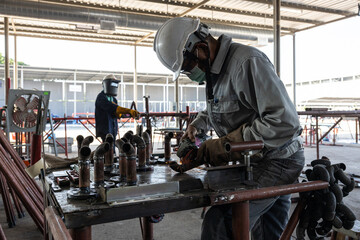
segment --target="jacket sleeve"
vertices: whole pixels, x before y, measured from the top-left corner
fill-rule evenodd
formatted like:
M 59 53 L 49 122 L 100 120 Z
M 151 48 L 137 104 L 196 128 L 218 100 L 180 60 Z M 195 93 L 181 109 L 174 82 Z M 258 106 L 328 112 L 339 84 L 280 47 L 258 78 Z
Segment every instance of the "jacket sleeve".
M 250 57 L 239 66 L 240 70 L 237 75 L 234 82 L 236 89 L 240 89 L 237 93 L 240 100 L 246 107 L 255 111 L 257 118 L 248 123 L 251 124 L 244 129 L 244 141 L 262 140 L 267 148 L 275 148 L 283 145 L 288 141 L 301 133 L 301 129 L 296 110 L 287 93 L 284 85 L 277 75 L 269 59 L 265 56 L 257 56 L 255 57 Z
M 206 110 L 198 113 L 196 118 L 194 119 L 190 125 L 194 126 L 197 130 L 198 131 L 204 131 L 202 132 L 207 133 L 209 131 L 210 127 L 208 115 L 207 111 Z
M 108 101 L 108 100 L 104 94 L 99 94 L 96 100 L 95 104 L 96 108 L 98 108 L 102 109 L 108 113 L 116 115 L 115 114 L 116 110 L 118 106 L 118 105 L 112 102 Z

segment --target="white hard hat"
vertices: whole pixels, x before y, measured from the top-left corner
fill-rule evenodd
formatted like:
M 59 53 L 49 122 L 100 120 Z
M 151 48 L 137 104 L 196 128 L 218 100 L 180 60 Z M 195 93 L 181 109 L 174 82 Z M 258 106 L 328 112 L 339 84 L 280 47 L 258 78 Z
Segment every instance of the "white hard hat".
M 196 42 L 203 40 L 208 34 L 208 27 L 201 24 L 199 19 L 195 19 L 182 17 L 177 17 L 169 20 L 164 23 L 157 32 L 154 41 L 154 50 L 162 64 L 174 73 L 173 80 L 176 80 L 180 74 L 181 68 L 184 60 L 183 55 L 185 50 L 191 51 Z M 198 36 L 192 35 L 196 31 L 200 32 Z

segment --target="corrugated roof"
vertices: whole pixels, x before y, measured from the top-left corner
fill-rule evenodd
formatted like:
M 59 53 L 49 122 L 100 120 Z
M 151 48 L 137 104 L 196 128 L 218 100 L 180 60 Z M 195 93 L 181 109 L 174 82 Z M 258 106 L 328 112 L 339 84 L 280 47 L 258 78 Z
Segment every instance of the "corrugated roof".
M 107 43 L 148 46 L 152 46 L 156 26 L 146 26 L 139 21 L 136 27 L 128 26 L 129 13 L 147 17 L 147 21 L 153 17 L 165 21 L 170 18 L 181 15 L 196 18 L 200 18 L 203 22 L 220 26 L 233 26 L 257 30 L 272 30 L 273 24 L 273 15 L 272 0 L 161 0 L 43 0 L 0 0 L 1 8 L 4 12 L 0 12 L 0 34 L 3 30 L 4 16 L 11 17 L 10 34 L 16 34 L 20 36 L 27 36 Z M 342 19 L 351 17 L 358 14 L 359 9 L 357 0 L 344 0 L 340 1 L 328 0 L 293 0 L 281 2 L 281 31 L 282 35 L 290 34 Z M 101 11 L 101 18 L 108 16 L 105 20 L 112 21 L 115 15 L 122 16 L 123 26 L 117 25 L 116 30 L 111 33 L 101 32 L 99 22 L 80 22 L 76 14 L 88 14 L 90 19 L 93 10 Z M 39 4 L 52 7 L 54 11 L 60 7 L 82 9 L 82 11 L 74 12 L 67 16 L 62 16 L 62 12 L 52 12 L 53 17 L 46 14 L 47 9 L 41 8 Z M 258 43 L 253 39 L 235 39 L 234 40 L 242 43 L 255 45 Z M 32 4 L 35 13 L 30 14 L 28 3 Z

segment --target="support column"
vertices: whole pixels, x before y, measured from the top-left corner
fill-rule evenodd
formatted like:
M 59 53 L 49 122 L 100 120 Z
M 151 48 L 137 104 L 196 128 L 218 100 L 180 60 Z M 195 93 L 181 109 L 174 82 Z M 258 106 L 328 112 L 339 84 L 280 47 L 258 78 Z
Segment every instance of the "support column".
M 134 92 L 133 96 L 134 98 L 133 102 L 134 100 L 137 107 L 137 63 L 136 44 L 134 47 L 134 85 L 133 94 Z
M 124 87 L 124 78 L 122 74 L 121 77 L 121 83 L 120 90 L 121 96 L 120 94 L 121 98 L 120 96 L 121 103 L 121 106 L 124 106 L 124 100 L 125 96 Z
M 168 76 L 166 79 L 166 105 L 167 103 L 166 111 L 169 112 L 170 111 L 169 108 L 169 85 Z
M 295 108 L 297 108 L 296 99 L 296 35 L 294 32 L 293 37 L 293 101 Z
M 175 82 L 174 90 L 175 92 L 175 97 L 176 107 L 176 111 L 174 111 L 178 113 L 179 111 L 179 80 L 178 78 Z
M 24 70 L 22 65 L 21 69 L 21 73 L 20 86 L 22 88 L 24 88 L 24 73 L 23 69 Z
M 14 62 L 13 75 L 14 75 L 13 79 L 14 85 L 13 83 L 14 88 L 13 86 L 14 89 L 18 89 L 19 85 L 18 87 L 18 69 L 17 52 L 17 37 L 18 36 L 14 35 Z
M 8 98 L 10 86 L 10 78 L 9 59 L 9 21 L 8 17 L 4 17 L 4 29 L 5 47 L 5 105 L 8 105 Z
M 74 76 L 74 117 L 75 117 L 77 112 L 76 105 L 77 98 L 76 83 L 76 78 L 77 78 L 76 74 L 76 70 L 75 69 Z
M 273 6 L 274 26 L 273 25 L 274 31 L 274 64 L 276 71 L 276 72 L 280 78 L 280 31 L 281 33 L 280 24 L 280 9 L 281 1 L 279 0 L 273 0 Z

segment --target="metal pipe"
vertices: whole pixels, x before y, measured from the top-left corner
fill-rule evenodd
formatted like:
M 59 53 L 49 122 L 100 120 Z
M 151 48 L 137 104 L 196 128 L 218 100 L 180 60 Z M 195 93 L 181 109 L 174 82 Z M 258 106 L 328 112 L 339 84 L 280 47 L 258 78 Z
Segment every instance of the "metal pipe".
M 105 156 L 105 168 L 107 172 L 110 172 L 112 169 L 114 161 L 114 148 L 113 150 L 114 144 L 114 136 L 110 133 L 108 133 L 105 138 L 105 143 L 106 141 L 109 145 L 109 150 L 105 153 L 104 158 Z
M 322 189 L 329 188 L 329 182 L 319 181 L 309 181 L 309 182 L 293 184 L 284 185 L 268 187 L 257 189 L 246 190 L 239 192 L 213 193 L 215 194 L 210 195 L 211 205 L 218 205 L 245 201 L 249 200 L 253 200 L 269 198 L 277 196 L 285 195 L 297 192 L 304 192 Z
M 123 144 L 123 150 L 126 154 L 127 162 L 126 181 L 128 186 L 136 185 L 137 181 L 136 168 L 136 159 L 135 150 L 131 143 L 128 142 Z
M 8 240 L 7 239 L 1 226 L 0 224 L 0 239 L 4 240 Z
M 132 139 L 134 134 L 133 131 L 130 130 L 124 134 L 123 138 L 127 139 L 129 143 Z
M 233 239 L 236 240 L 246 240 L 250 239 L 249 236 L 249 201 L 245 201 L 243 202 L 233 203 L 232 206 L 232 219 Z
M 150 142 L 151 141 L 148 132 L 144 131 L 142 134 L 142 137 L 144 141 L 146 146 L 145 153 L 145 161 L 147 165 L 150 164 L 151 147 Z
M 19 197 L 20 195 L 20 198 L 26 209 L 29 213 L 33 219 L 35 223 L 42 232 L 44 232 L 44 225 L 43 216 L 41 211 L 41 207 L 37 207 L 37 202 L 30 198 L 32 197 L 21 184 L 21 180 L 16 177 L 5 164 L 0 164 L 0 170 L 4 175 L 6 178 L 8 182 L 16 192 Z M 0 151 L 0 159 L 4 163 L 6 162 L 6 157 Z
M 150 221 L 149 217 L 141 217 L 140 221 L 142 221 L 143 235 L 143 240 L 153 240 L 153 223 L 151 222 Z
M 10 85 L 10 78 L 9 59 L 9 22 L 8 17 L 4 17 L 4 27 L 5 53 L 5 105 L 8 105 L 8 101 Z
M 300 200 L 297 205 L 292 214 L 279 240 L 286 240 L 290 239 L 295 228 L 299 220 L 300 216 L 306 205 L 306 201 L 302 198 L 300 198 Z
M 78 163 L 79 167 L 79 187 L 81 192 L 85 193 L 89 193 L 90 191 L 90 164 L 89 157 L 91 153 L 91 149 L 87 146 L 82 145 L 84 146 L 81 147 L 80 151 Z M 83 143 L 84 145 L 85 140 L 84 139 Z
M 55 212 L 54 207 L 50 206 L 45 209 L 45 213 L 46 219 L 52 235 L 55 240 L 70 240 L 72 239 L 70 234 L 63 221 Z
M 80 154 L 80 150 L 82 145 L 82 143 L 84 139 L 85 138 L 81 135 L 78 135 L 76 138 L 77 141 L 78 155 Z
M 85 137 L 83 141 L 81 146 L 84 147 L 84 146 L 88 147 L 93 141 L 94 140 L 93 136 L 89 136 Z
M 92 239 L 91 230 L 91 226 L 86 226 L 84 227 L 72 229 L 69 229 L 69 232 L 73 240 L 90 240 Z
M 27 175 L 29 178 L 29 175 L 22 169 L 23 171 L 19 170 L 13 163 L 14 161 L 6 157 L 7 155 L 8 157 L 8 153 L 0 144 L 0 153 L 2 153 L 4 157 L 3 156 L 3 161 L 5 161 L 1 164 L 5 165 L 9 172 L 18 183 L 26 189 L 29 194 L 30 198 L 32 199 L 39 210 L 42 210 L 43 202 L 42 194 L 38 193 L 36 189 L 37 188 L 33 188 L 27 179 Z
M 119 152 L 119 165 L 120 179 L 121 181 L 125 181 L 126 180 L 127 162 L 126 155 L 123 150 L 122 148 L 125 142 L 121 139 L 117 139 L 115 142 L 115 146 L 118 148 Z
M 110 148 L 110 144 L 108 142 L 104 142 L 98 146 L 94 152 L 94 182 L 96 186 L 100 186 L 104 184 L 104 154 L 108 152 L 110 149 L 113 150 Z
M 137 147 L 138 159 L 138 166 L 139 168 L 143 168 L 145 167 L 146 159 L 146 146 L 145 142 L 141 137 L 137 135 L 133 135 L 133 139 L 132 139 L 135 144 L 136 142 Z
M 264 147 L 264 143 L 261 141 L 248 141 L 244 142 L 229 142 L 225 143 L 225 148 L 226 152 L 239 152 L 253 150 L 259 150 L 263 148 Z
M 164 155 L 165 161 L 169 161 L 171 158 L 171 140 L 174 136 L 175 135 L 171 132 L 170 132 L 166 134 L 164 140 Z
M 150 159 L 154 156 L 152 156 L 153 150 L 152 137 L 152 133 L 151 129 L 146 129 L 145 132 L 147 132 L 149 136 L 149 157 Z

